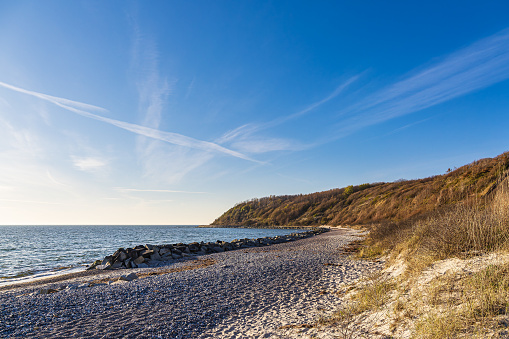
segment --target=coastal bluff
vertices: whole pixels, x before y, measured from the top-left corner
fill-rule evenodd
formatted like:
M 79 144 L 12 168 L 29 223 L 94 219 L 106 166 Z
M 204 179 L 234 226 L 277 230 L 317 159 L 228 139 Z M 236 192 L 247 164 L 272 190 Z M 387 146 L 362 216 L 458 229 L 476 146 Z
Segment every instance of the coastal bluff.
M 97 260 L 86 269 L 89 270 L 95 269 L 104 270 L 139 268 L 159 267 L 167 264 L 167 262 L 184 258 L 223 252 L 241 249 L 266 246 L 293 241 L 310 237 L 329 231 L 328 228 L 321 227 L 312 229 L 307 231 L 271 237 L 267 237 L 252 239 L 236 239 L 230 242 L 223 241 L 209 242 L 195 242 L 187 244 L 182 243 L 158 245 L 139 245 L 133 248 L 120 248 L 111 255 L 106 256 L 103 260 Z
M 459 168 L 450 168 L 443 174 L 421 179 L 401 179 L 391 182 L 365 183 L 308 194 L 286 195 L 276 195 L 248 200 L 235 205 L 213 221 L 210 227 L 233 227 L 276 228 L 285 227 L 289 225 L 297 227 L 310 227 L 322 225 L 339 226 L 343 225 L 370 224 L 393 220 L 405 220 L 458 204 L 463 204 L 470 200 L 489 198 L 509 172 L 509 151 L 496 157 L 477 160 Z

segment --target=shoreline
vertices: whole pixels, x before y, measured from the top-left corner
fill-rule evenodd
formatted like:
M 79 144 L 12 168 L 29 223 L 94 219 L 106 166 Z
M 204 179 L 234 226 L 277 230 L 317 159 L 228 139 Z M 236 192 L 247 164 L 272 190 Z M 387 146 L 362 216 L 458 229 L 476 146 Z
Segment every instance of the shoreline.
M 124 247 L 122 243 L 118 243 L 117 247 L 113 248 L 111 253 L 107 252 L 94 257 L 86 258 L 89 260 L 78 260 L 75 262 L 55 262 L 53 266 L 45 265 L 42 266 L 38 265 L 26 266 L 18 271 L 12 271 L 4 274 L 4 276 L 0 277 L 0 290 L 6 289 L 3 286 L 23 284 L 32 281 L 40 280 L 49 277 L 54 277 L 84 271 L 93 264 L 94 261 L 103 259 L 105 255 L 113 253 L 117 248 Z M 223 239 L 223 237 L 210 237 L 209 241 L 218 239 Z M 245 229 L 258 229 L 263 230 L 264 228 L 249 227 Z M 199 228 L 199 225 L 186 225 L 186 226 Z M 220 226 L 212 228 L 221 228 L 228 229 L 231 227 L 222 227 Z M 137 245 L 145 245 L 144 241 L 136 244 Z M 307 231 L 313 228 L 303 229 L 301 231 Z M 293 227 L 289 227 L 288 230 L 293 230 Z M 251 238 L 253 235 L 247 236 Z M 97 225 L 91 225 L 95 227 Z
M 354 260 L 340 249 L 362 236 L 362 232 L 350 229 L 333 228 L 330 232 L 326 232 L 313 237 L 264 247 L 256 247 L 227 252 L 210 254 L 197 258 L 180 260 L 165 267 L 107 271 L 93 270 L 67 275 L 56 280 L 34 282 L 6 289 L 1 289 L 0 307 L 7 322 L 0 324 L 0 337 L 103 337 L 120 338 L 125 336 L 141 338 L 157 337 L 168 338 L 227 338 L 281 335 L 289 331 L 284 326 L 317 320 L 320 316 L 336 308 L 339 297 L 332 291 L 381 268 L 382 263 Z M 102 283 L 90 284 L 90 281 L 114 281 L 122 274 L 137 273 L 140 279 L 108 285 Z M 55 293 L 42 295 L 33 294 L 42 289 L 55 289 Z M 77 287 L 74 289 L 61 289 L 64 285 Z
M 317 228 L 330 227 L 326 225 L 304 226 L 294 226 L 290 225 L 286 226 L 280 226 L 268 225 L 264 226 L 256 225 L 251 226 L 247 225 L 198 225 L 198 228 L 236 228 L 257 229 L 301 229 L 305 230 Z
M 96 267 L 92 262 L 90 265 L 84 266 L 76 266 L 61 270 L 54 269 L 45 271 L 25 277 L 0 280 L 0 292 L 3 291 L 20 287 L 29 286 L 34 285 L 34 286 L 57 282 L 64 281 L 76 278 L 100 275 L 100 271 L 111 272 L 115 272 L 111 270 L 104 270 L 92 269 Z M 148 268 L 163 267 L 169 265 L 177 261 L 172 260 L 171 262 L 160 263 L 163 265 L 152 266 L 146 267 Z M 185 260 L 199 259 L 199 257 L 187 257 Z M 265 238 L 249 239 L 252 240 L 269 239 L 272 237 L 263 237 Z M 277 237 L 291 238 L 291 234 L 281 236 Z M 117 272 L 122 272 L 126 270 L 126 268 L 120 268 Z M 317 228 L 316 226 L 304 232 L 308 232 Z M 285 242 L 297 241 L 301 239 L 293 239 Z M 326 228 L 329 230 L 331 229 L 327 227 L 319 227 L 320 228 Z M 239 247 L 236 250 L 243 249 Z M 133 268 L 129 268 L 127 270 L 129 271 Z M 246 247 L 250 249 L 254 247 Z M 270 245 L 276 244 L 275 242 Z

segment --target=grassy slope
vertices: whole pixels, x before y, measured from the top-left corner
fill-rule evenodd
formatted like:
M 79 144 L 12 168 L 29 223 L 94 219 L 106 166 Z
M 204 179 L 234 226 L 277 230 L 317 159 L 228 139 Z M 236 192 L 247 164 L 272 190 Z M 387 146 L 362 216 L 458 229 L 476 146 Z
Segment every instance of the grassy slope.
M 386 220 L 400 221 L 472 198 L 477 198 L 489 195 L 494 189 L 501 176 L 509 167 L 509 151 L 494 158 L 488 158 L 476 161 L 443 175 L 439 175 L 429 178 L 388 183 L 365 184 L 304 195 L 284 196 L 273 196 L 259 199 L 255 199 L 237 204 L 214 221 L 212 225 L 260 225 L 278 226 L 285 225 L 315 225 L 326 224 L 330 225 L 375 223 Z
M 367 333 L 383 333 L 390 337 L 428 338 L 432 339 L 506 337 L 509 321 L 509 152 L 492 159 L 482 159 L 446 174 L 424 179 L 392 183 L 368 184 L 306 195 L 262 198 L 238 204 L 216 220 L 213 224 L 234 225 L 252 225 L 367 224 L 370 233 L 365 240 L 358 244 L 360 251 L 357 255 L 362 258 L 376 258 L 385 255 L 389 270 L 335 292 L 347 299 L 337 311 L 313 325 L 319 333 L 325 326 L 333 326 L 335 332 L 347 338 L 363 337 Z M 390 273 L 393 267 L 397 271 L 402 268 L 396 276 Z M 432 278 L 425 283 L 419 283 L 428 276 Z M 439 267 L 447 267 L 446 272 Z

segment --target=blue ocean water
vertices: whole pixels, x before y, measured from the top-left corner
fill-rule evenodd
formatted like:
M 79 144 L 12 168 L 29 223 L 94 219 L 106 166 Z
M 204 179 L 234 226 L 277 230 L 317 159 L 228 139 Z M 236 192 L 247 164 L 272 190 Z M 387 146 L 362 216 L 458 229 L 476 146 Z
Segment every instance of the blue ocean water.
M 147 244 L 164 244 L 218 241 L 230 241 L 243 238 L 256 238 L 287 234 L 302 230 L 280 229 L 217 228 L 199 228 L 195 226 L 187 226 L 177 225 L 161 226 L 0 226 L 0 285 L 15 278 L 35 276 L 47 272 L 58 271 L 65 267 L 82 267 L 106 256 L 111 254 L 120 247 L 124 248 Z

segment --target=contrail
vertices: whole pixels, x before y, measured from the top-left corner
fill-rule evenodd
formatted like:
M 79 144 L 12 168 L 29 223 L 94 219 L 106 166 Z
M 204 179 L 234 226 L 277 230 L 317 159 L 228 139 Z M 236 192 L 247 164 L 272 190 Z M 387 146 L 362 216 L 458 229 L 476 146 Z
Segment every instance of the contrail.
M 0 81 L 0 86 L 22 93 L 26 94 L 54 103 L 58 103 L 69 106 L 73 106 L 77 107 L 81 109 L 97 111 L 104 112 L 109 112 L 104 108 L 84 103 L 79 102 L 57 97 L 52 96 L 36 92 L 27 90 L 14 86 L 8 84 Z
M 359 79 L 365 72 L 361 73 L 351 77 L 346 81 L 338 86 L 333 92 L 326 97 L 312 104 L 300 111 L 292 114 L 280 117 L 264 123 L 256 124 L 248 123 L 228 132 L 215 141 L 219 143 L 224 143 L 243 136 L 249 135 L 261 130 L 272 128 L 299 117 L 305 115 L 310 112 L 333 99 L 339 95 L 353 83 Z
M 249 161 L 260 163 L 260 161 L 255 160 L 241 153 L 226 148 L 214 143 L 200 140 L 189 137 L 176 133 L 167 132 L 139 125 L 100 116 L 83 110 L 87 109 L 106 112 L 107 110 L 103 108 L 62 98 L 52 96 L 24 89 L 1 82 L 0 86 L 10 89 L 14 91 L 30 95 L 50 102 L 62 108 L 88 118 L 104 122 L 128 131 L 144 136 L 177 145 L 191 148 L 222 153 Z

